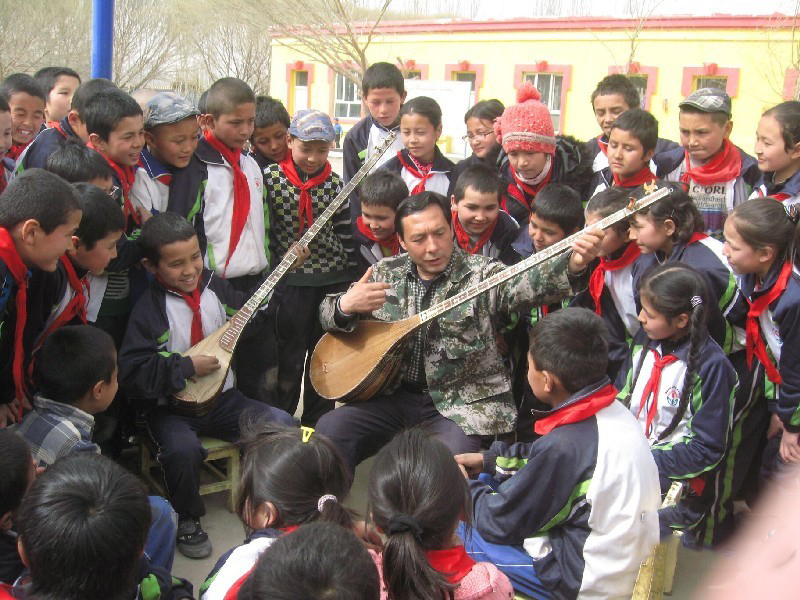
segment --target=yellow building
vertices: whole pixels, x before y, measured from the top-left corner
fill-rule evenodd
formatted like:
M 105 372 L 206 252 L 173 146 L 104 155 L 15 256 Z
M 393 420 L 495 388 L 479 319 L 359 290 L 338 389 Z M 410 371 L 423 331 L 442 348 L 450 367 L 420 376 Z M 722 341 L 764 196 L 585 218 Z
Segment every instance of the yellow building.
M 724 87 L 733 100 L 734 129 L 731 139 L 748 152 L 752 152 L 755 128 L 763 110 L 793 96 L 798 80 L 797 64 L 792 64 L 792 54 L 800 54 L 790 18 L 779 14 L 767 17 L 717 15 L 708 17 L 653 17 L 642 23 L 632 20 L 608 18 L 518 19 L 501 21 L 436 20 L 381 23 L 367 53 L 371 62 L 386 61 L 400 65 L 409 77 L 435 81 L 471 81 L 474 99 L 498 98 L 505 104 L 514 103 L 516 89 L 525 78 L 535 82 L 551 112 L 557 130 L 584 140 L 599 134 L 590 105 L 590 94 L 601 77 L 614 72 L 627 72 L 642 93 L 643 105 L 659 120 L 661 137 L 678 140 L 678 103 L 693 90 L 704 86 Z M 344 128 L 357 121 L 363 109 L 355 85 L 323 64 L 312 61 L 296 46 L 273 43 L 271 95 L 284 101 L 290 113 L 305 107 L 315 107 L 339 117 Z

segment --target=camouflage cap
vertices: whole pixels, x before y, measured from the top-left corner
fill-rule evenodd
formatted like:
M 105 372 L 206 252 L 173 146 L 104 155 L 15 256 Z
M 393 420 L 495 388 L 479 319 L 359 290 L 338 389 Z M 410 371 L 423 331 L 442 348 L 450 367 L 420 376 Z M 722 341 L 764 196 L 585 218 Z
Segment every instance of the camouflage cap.
M 731 99 L 727 93 L 722 90 L 713 88 L 701 88 L 690 95 L 679 104 L 679 107 L 690 106 L 707 113 L 724 113 L 730 117 L 732 113 Z
M 160 92 L 154 96 L 146 103 L 144 113 L 144 126 L 146 130 L 159 125 L 176 123 L 190 116 L 196 116 L 200 114 L 198 110 L 190 100 L 171 91 Z
M 327 114 L 315 109 L 306 109 L 298 111 L 293 117 L 288 133 L 302 141 L 325 141 L 331 143 L 335 140 L 335 135 L 332 123 L 330 118 Z

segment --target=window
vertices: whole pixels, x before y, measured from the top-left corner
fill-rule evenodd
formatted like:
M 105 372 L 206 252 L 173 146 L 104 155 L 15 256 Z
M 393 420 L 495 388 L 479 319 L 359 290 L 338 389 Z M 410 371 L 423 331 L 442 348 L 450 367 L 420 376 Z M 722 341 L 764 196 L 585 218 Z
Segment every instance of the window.
M 639 94 L 641 106 L 644 107 L 646 99 L 648 98 L 648 74 L 631 74 L 627 76 Z
M 477 76 L 475 72 L 457 72 L 453 74 L 452 79 L 453 81 L 468 82 L 470 83 L 470 104 L 471 106 L 475 104 L 475 96 L 476 82 Z
M 421 80 L 422 78 L 422 72 L 419 70 L 407 70 L 406 75 L 404 79 L 411 80 Z
M 532 82 L 539 91 L 541 95 L 541 100 L 549 109 L 553 123 L 554 131 L 560 131 L 561 117 L 562 94 L 563 76 L 560 74 L 548 73 L 525 73 L 523 79 Z
M 335 77 L 335 88 L 334 117 L 341 118 L 359 118 L 361 115 L 361 95 L 358 85 L 338 72 Z
M 718 89 L 724 92 L 727 87 L 727 76 L 699 76 L 695 78 L 695 91 L 704 88 L 709 88 Z

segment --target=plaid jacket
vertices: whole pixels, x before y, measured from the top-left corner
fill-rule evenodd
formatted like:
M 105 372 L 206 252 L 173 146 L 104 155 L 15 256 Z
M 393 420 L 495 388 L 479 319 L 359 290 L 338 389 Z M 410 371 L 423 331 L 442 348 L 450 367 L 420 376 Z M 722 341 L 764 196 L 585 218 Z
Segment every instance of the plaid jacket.
M 32 411 L 26 414 L 21 423 L 15 427 L 18 433 L 25 439 L 38 466 L 50 466 L 58 459 L 78 451 L 86 451 L 100 453 L 100 448 L 91 441 L 94 424 L 94 417 L 73 406 L 36 396 Z

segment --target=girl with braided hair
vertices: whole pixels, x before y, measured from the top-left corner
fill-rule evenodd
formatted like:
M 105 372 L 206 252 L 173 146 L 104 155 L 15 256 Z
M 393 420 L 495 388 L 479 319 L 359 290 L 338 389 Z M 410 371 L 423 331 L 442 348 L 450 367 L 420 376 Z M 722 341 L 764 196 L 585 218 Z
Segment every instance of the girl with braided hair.
M 681 263 L 666 263 L 650 269 L 642 277 L 639 292 L 642 309 L 639 314 L 641 328 L 632 341 L 630 354 L 618 377 L 619 398 L 627 405 L 639 421 L 650 444 L 664 494 L 674 481 L 685 481 L 690 489 L 688 495 L 675 506 L 658 511 L 662 535 L 669 535 L 672 529 L 687 530 L 684 536 L 686 545 L 712 545 L 715 526 L 725 499 L 725 486 L 716 476 L 730 446 L 737 375 L 722 349 L 708 334 L 706 326 L 707 310 L 711 301 L 703 277 L 693 268 Z

